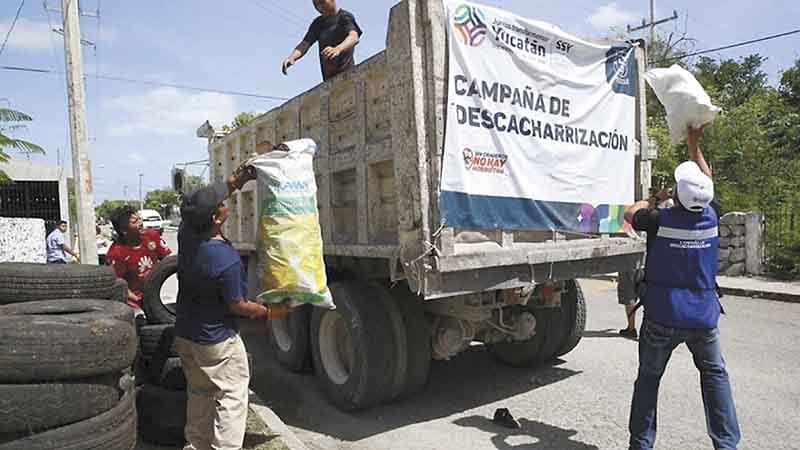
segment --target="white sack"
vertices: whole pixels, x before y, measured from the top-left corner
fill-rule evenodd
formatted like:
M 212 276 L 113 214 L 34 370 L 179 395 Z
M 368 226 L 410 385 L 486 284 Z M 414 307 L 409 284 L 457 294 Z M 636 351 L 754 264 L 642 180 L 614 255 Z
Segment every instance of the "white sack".
M 709 96 L 691 73 L 676 64 L 668 68 L 658 68 L 647 71 L 644 76 L 647 81 L 666 110 L 671 141 L 677 144 L 687 137 L 687 127 L 699 128 L 714 121 L 717 115 L 721 112 L 721 108 L 713 105 Z

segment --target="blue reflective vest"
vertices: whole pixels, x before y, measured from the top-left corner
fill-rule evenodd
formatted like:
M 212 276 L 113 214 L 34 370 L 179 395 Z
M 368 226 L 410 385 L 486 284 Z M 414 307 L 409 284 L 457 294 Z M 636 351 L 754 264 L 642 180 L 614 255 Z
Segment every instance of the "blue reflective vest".
M 716 289 L 716 280 L 719 248 L 718 217 L 713 208 L 708 207 L 701 213 L 694 213 L 681 208 L 661 209 L 658 216 L 659 226 L 656 237 L 651 237 L 646 264 L 646 275 L 647 287 L 644 300 L 645 315 L 647 319 L 667 327 L 690 329 L 709 329 L 717 327 L 721 309 Z

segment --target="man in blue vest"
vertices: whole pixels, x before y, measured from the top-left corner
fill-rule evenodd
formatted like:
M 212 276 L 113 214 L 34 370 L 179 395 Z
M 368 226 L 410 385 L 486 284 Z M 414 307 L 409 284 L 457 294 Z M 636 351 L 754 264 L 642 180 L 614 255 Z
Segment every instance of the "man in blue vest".
M 647 231 L 646 289 L 642 301 L 645 313 L 639 340 L 639 370 L 634 389 L 629 425 L 631 450 L 648 450 L 653 448 L 656 436 L 657 399 L 660 381 L 673 350 L 683 342 L 689 348 L 701 377 L 701 386 L 708 432 L 715 449 L 734 450 L 741 438 L 729 378 L 721 352 L 718 325 L 721 309 L 716 289 L 718 246 L 718 216 L 711 171 L 697 143 L 703 131 L 691 129 L 687 141 L 690 159 L 675 170 L 676 185 L 676 207 L 662 210 L 656 209 L 656 199 L 641 201 L 627 208 L 625 217 L 637 231 Z

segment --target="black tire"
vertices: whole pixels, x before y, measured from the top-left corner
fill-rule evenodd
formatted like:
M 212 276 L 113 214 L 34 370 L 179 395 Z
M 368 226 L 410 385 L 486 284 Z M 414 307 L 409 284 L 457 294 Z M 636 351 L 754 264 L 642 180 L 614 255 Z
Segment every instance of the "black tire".
M 185 390 L 187 387 L 187 381 L 182 366 L 180 357 L 171 357 L 162 361 L 154 358 L 149 369 L 149 374 L 148 378 L 151 383 L 162 388 L 170 390 Z
M 535 366 L 548 359 L 552 358 L 553 354 L 547 355 L 543 352 L 550 330 L 553 316 L 553 312 L 545 309 L 534 309 L 529 307 L 528 311 L 532 312 L 536 318 L 536 333 L 531 339 L 524 341 L 505 342 L 490 344 L 486 346 L 493 357 L 502 363 L 515 367 L 530 367 Z
M 405 328 L 406 344 L 406 379 L 405 384 L 399 397 L 404 398 L 412 395 L 422 390 L 427 382 L 430 370 L 431 360 L 431 332 L 429 324 L 425 316 L 422 299 L 408 290 L 407 285 L 398 285 L 390 292 L 400 311 Z
M 562 312 L 566 320 L 563 333 L 564 337 L 555 355 L 557 357 L 563 356 L 573 350 L 581 340 L 585 330 L 586 322 L 586 305 L 585 298 L 580 285 L 576 280 L 568 280 L 566 284 L 567 291 L 565 296 L 562 300 Z
M 392 381 L 389 387 L 385 390 L 384 401 L 391 401 L 398 397 L 402 394 L 405 387 L 407 375 L 408 356 L 407 335 L 403 317 L 399 307 L 386 288 L 376 284 L 371 284 L 370 287 L 373 291 L 374 301 L 379 301 L 389 316 L 392 333 L 393 349 L 392 354 L 394 358 Z
M 6 263 L 0 263 L 0 304 L 5 304 L 52 299 L 70 299 L 87 298 L 110 299 L 114 291 L 115 275 L 110 267 L 75 264 L 68 264 L 62 265 L 52 264 Z
M 141 354 L 144 359 L 149 360 L 153 358 L 159 348 L 164 349 L 164 357 L 174 357 L 179 356 L 174 346 L 174 325 L 145 325 L 139 328 L 139 349 Z
M 363 410 L 379 403 L 386 397 L 386 392 L 392 385 L 394 379 L 395 345 L 391 319 L 386 309 L 376 298 L 382 294 L 371 285 L 351 281 L 334 282 L 330 286 L 337 309 L 329 310 L 314 308 L 312 315 L 311 335 L 312 339 L 312 352 L 316 375 L 330 402 L 343 411 Z M 344 361 L 348 356 L 342 355 L 336 337 L 349 336 L 350 345 L 342 344 L 349 349 L 349 361 Z
M 11 441 L 0 443 L 0 450 L 133 450 L 136 445 L 136 417 L 134 393 L 132 383 L 126 383 L 123 396 L 113 408 L 92 418 L 28 436 L 23 436 Z
M 187 391 L 168 390 L 151 384 L 146 384 L 137 389 L 137 396 L 136 401 L 138 417 L 138 427 L 139 435 L 143 441 L 153 444 L 168 446 L 181 446 L 185 443 L 184 432 L 186 421 Z
M 176 319 L 175 312 L 168 308 L 162 301 L 160 292 L 163 284 L 169 277 L 177 273 L 178 267 L 178 255 L 172 255 L 166 257 L 157 264 L 145 282 L 143 290 L 142 307 L 150 324 L 173 324 Z
M 37 432 L 81 421 L 96 416 L 113 408 L 120 401 L 119 375 L 110 375 L 105 377 L 40 384 L 0 384 L 0 433 Z
M 276 358 L 281 365 L 288 370 L 297 373 L 306 373 L 312 371 L 312 362 L 310 340 L 311 305 L 304 305 L 286 317 L 271 321 L 269 325 L 270 333 L 270 343 Z
M 66 300 L 58 302 L 38 302 L 0 307 L 0 382 L 13 383 L 25 383 L 85 378 L 120 372 L 131 365 L 136 355 L 137 340 L 131 309 L 123 304 L 107 301 L 77 300 Z

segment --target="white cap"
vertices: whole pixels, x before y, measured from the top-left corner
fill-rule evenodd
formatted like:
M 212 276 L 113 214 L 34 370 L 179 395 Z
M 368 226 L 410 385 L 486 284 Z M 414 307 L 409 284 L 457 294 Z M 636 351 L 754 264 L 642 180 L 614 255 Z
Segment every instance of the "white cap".
M 696 212 L 701 212 L 710 204 L 714 197 L 714 185 L 712 179 L 702 172 L 699 166 L 694 161 L 688 161 L 679 165 L 676 169 L 674 174 L 677 185 L 677 196 L 682 206 L 691 211 Z

